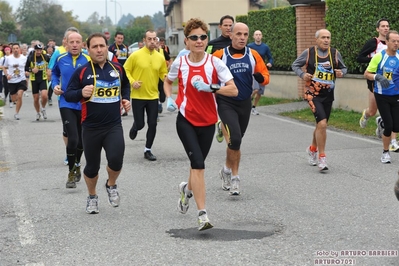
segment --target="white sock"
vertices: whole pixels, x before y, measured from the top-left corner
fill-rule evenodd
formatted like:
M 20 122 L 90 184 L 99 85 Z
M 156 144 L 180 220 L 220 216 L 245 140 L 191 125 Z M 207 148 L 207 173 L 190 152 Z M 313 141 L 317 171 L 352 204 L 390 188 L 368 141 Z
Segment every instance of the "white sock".
M 200 209 L 202 210 L 198 210 L 198 215 L 199 215 L 201 211 L 202 213 L 202 211 L 206 213 L 207 213 L 206 210 L 207 209 Z
M 398 141 L 395 139 L 391 139 L 391 144 L 396 143 Z
M 228 168 L 225 164 L 224 167 L 223 171 L 226 173 L 230 174 L 231 172 L 231 168 Z
M 232 181 L 234 179 L 240 180 L 239 176 L 237 175 L 235 176 L 231 176 Z
M 184 188 L 184 192 L 186 196 L 192 195 L 192 190 L 189 190 L 188 187 L 188 183 Z
M 144 152 L 151 151 L 151 149 L 145 147 Z

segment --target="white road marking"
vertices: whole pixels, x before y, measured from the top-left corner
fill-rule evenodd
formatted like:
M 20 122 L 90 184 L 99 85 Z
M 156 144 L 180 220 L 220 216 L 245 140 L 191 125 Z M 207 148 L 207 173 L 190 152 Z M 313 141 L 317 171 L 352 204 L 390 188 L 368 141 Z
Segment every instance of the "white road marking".
M 27 205 L 24 198 L 22 197 L 20 193 L 13 193 L 13 189 L 10 187 L 10 192 L 14 201 L 14 209 L 17 219 L 17 226 L 19 234 L 20 242 L 23 247 L 27 245 L 31 245 L 37 243 L 35 236 L 33 223 L 29 213 Z M 6 128 L 3 128 L 2 133 L 2 138 L 3 144 L 5 148 L 5 154 L 6 160 L 10 167 L 10 172 L 18 172 L 18 167 L 12 152 L 12 147 L 10 139 L 9 134 Z M 37 265 L 42 265 L 41 263 Z

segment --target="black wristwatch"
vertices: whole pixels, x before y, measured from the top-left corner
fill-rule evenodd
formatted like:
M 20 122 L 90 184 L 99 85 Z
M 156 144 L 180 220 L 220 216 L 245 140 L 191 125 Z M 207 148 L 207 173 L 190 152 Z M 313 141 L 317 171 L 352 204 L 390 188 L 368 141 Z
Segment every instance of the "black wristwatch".
M 212 91 L 214 93 L 220 89 L 222 87 L 218 84 L 212 84 L 211 83 L 210 88 Z

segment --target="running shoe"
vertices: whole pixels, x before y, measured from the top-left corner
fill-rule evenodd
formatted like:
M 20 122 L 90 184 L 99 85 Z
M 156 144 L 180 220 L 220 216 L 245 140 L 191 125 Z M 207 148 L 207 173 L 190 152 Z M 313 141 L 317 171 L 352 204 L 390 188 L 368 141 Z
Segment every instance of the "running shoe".
M 198 220 L 199 225 L 198 230 L 201 231 L 206 230 L 212 228 L 213 226 L 210 222 L 208 218 L 207 213 L 204 211 L 202 211 L 199 213 Z
M 180 197 L 178 201 L 178 211 L 183 214 L 185 214 L 187 211 L 189 207 L 189 200 L 192 196 L 192 193 L 191 193 L 187 195 L 185 193 L 185 189 L 187 186 L 187 182 L 181 182 L 178 187 L 179 193 L 180 193 Z
M 223 134 L 221 127 L 222 126 L 221 124 L 221 120 L 220 120 L 216 123 L 216 127 L 217 131 L 215 138 L 216 136 L 216 140 L 220 143 L 223 142 L 224 137 Z
M 389 152 L 383 152 L 381 157 L 381 161 L 384 165 L 385 164 L 391 163 L 391 159 L 390 154 Z
M 75 176 L 75 172 L 74 170 L 70 170 L 68 174 L 68 178 L 66 184 L 66 188 L 76 188 Z
M 318 167 L 320 172 L 328 170 L 328 166 L 327 164 L 326 157 L 324 156 L 322 157 L 320 157 L 318 161 Z
M 118 207 L 120 202 L 120 199 L 116 184 L 113 186 L 107 186 L 107 184 L 108 180 L 107 179 L 105 186 L 108 194 L 108 198 L 109 204 L 113 207 Z
M 37 113 L 36 116 L 36 121 L 39 121 L 41 117 L 40 113 Z
M 254 115 L 259 115 L 259 112 L 255 109 L 257 108 L 252 108 L 251 110 L 251 114 Z
M 225 173 L 224 171 L 224 167 L 222 167 L 222 168 L 219 172 L 219 176 L 222 180 L 222 189 L 226 191 L 231 189 L 231 173 Z
M 75 166 L 75 182 L 79 182 L 81 179 L 81 165 L 80 163 L 76 163 Z
M 313 152 L 309 149 L 311 148 L 309 146 L 306 150 L 306 151 L 308 155 L 308 161 L 311 166 L 316 166 L 317 164 L 317 151 Z
M 9 108 L 12 108 L 14 105 L 14 103 L 12 102 L 9 103 Z
M 14 114 L 14 119 L 16 120 L 20 120 L 19 114 Z
M 44 110 L 43 108 L 41 112 L 42 112 L 43 119 L 47 119 L 47 116 L 45 108 Z
M 98 202 L 98 197 L 97 195 L 93 196 L 95 197 L 89 196 L 87 198 L 86 212 L 89 214 L 97 214 L 99 213 Z
M 233 196 L 241 195 L 240 194 L 239 186 L 240 184 L 240 179 L 237 177 L 233 178 L 232 177 L 231 182 L 230 195 Z
M 158 112 L 159 114 L 163 112 L 163 108 L 162 103 L 159 103 L 158 106 Z
M 49 106 L 52 106 L 52 99 L 49 99 L 48 102 Z
M 66 167 L 68 164 L 68 158 L 66 157 L 63 162 Z
M 395 152 L 399 152 L 399 145 L 397 141 L 398 140 L 391 140 L 391 142 L 389 146 L 389 151 Z
M 362 115 L 359 121 L 360 126 L 361 128 L 365 128 L 367 126 L 368 118 L 367 116 L 366 118 L 366 109 L 364 109 L 362 113 Z
M 376 119 L 377 128 L 376 129 L 376 135 L 378 138 L 382 138 L 383 130 L 384 130 L 383 123 L 381 116 L 378 116 Z

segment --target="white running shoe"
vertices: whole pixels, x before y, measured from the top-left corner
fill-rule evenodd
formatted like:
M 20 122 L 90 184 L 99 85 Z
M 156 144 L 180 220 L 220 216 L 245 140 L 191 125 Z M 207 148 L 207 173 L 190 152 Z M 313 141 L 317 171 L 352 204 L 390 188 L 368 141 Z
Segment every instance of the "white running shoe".
M 257 108 L 252 108 L 251 110 L 251 114 L 254 115 L 259 115 L 259 112 L 255 109 Z
M 365 128 L 367 126 L 368 118 L 367 116 L 366 118 L 366 109 L 364 109 L 362 113 L 362 115 L 359 121 L 360 126 L 361 128 Z
M 213 226 L 210 222 L 205 211 L 202 211 L 199 213 L 198 220 L 199 225 L 198 230 L 201 231 L 212 228 Z
M 309 157 L 308 156 L 308 161 L 311 166 L 316 166 L 317 164 L 317 150 L 316 152 L 312 152 L 310 149 L 310 147 L 307 147 L 306 151 Z
M 397 141 L 398 140 L 391 140 L 391 142 L 389 146 L 389 151 L 394 152 L 399 152 L 399 145 Z
M 326 161 L 326 157 L 324 156 L 322 157 L 320 157 L 318 161 L 318 167 L 320 172 L 328 170 L 328 166 Z
M 185 214 L 187 211 L 189 207 L 189 200 L 192 196 L 192 192 L 188 195 L 185 194 L 185 189 L 187 185 L 187 182 L 181 182 L 178 187 L 178 190 L 180 194 L 180 197 L 178 201 L 178 206 L 177 208 L 180 213 Z
M 391 163 L 391 159 L 390 154 L 389 152 L 383 152 L 381 158 L 381 162 L 385 164 Z
M 98 197 L 96 194 L 96 196 L 92 198 L 89 195 L 87 198 L 86 213 L 91 214 L 97 214 L 99 213 L 98 202 Z
M 378 138 L 382 138 L 383 131 L 384 129 L 383 125 L 383 121 L 381 117 L 382 116 L 378 116 L 376 119 L 377 128 L 376 129 L 376 135 Z
M 240 191 L 239 187 L 240 183 L 240 180 L 237 176 L 236 178 L 232 178 L 231 181 L 231 185 L 230 192 L 229 192 L 231 196 L 236 196 L 240 195 Z
M 36 121 L 39 121 L 41 117 L 40 113 L 37 113 L 36 116 Z
M 15 114 L 14 117 L 15 120 L 19 120 L 20 119 L 19 114 Z
M 219 176 L 222 180 L 222 189 L 226 191 L 229 190 L 230 190 L 231 184 L 231 173 L 225 173 L 224 171 L 224 167 L 222 167 L 222 168 L 219 172 Z
M 44 109 L 42 109 L 42 112 L 41 110 L 43 118 L 46 119 L 47 119 L 47 117 L 46 110 Z
M 216 124 L 216 130 L 217 132 L 215 136 L 216 139 L 219 143 L 223 142 L 224 136 L 221 128 L 222 124 L 221 126 L 221 120 L 219 120 Z
M 114 186 L 107 186 L 108 180 L 107 180 L 105 185 L 108 196 L 108 200 L 109 204 L 113 207 L 118 207 L 120 203 L 120 198 L 116 183 Z

